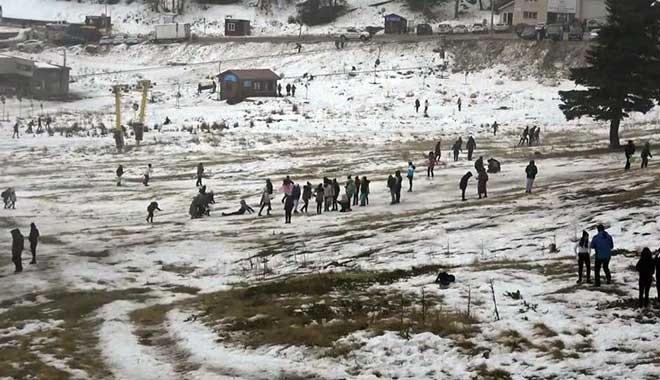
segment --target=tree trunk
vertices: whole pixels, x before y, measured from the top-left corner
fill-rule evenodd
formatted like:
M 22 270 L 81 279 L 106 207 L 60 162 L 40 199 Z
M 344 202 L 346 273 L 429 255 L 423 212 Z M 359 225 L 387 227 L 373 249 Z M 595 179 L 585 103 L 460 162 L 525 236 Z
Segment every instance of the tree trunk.
M 455 11 L 454 18 L 457 19 L 458 19 L 459 15 L 459 5 L 461 0 L 455 0 Z
M 484 9 L 483 5 L 482 0 L 479 0 L 479 3 L 480 11 L 483 11 Z
M 612 120 L 611 119 L 610 128 L 610 148 L 612 149 L 616 149 L 620 148 L 619 130 L 621 118 L 616 118 Z

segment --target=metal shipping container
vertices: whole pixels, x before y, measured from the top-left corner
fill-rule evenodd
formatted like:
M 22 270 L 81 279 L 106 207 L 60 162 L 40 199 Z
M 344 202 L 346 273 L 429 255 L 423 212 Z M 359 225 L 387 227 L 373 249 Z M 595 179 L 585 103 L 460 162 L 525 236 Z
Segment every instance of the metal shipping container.
M 154 41 L 178 41 L 185 40 L 190 38 L 190 24 L 173 23 L 171 24 L 163 24 L 155 25 L 155 34 Z

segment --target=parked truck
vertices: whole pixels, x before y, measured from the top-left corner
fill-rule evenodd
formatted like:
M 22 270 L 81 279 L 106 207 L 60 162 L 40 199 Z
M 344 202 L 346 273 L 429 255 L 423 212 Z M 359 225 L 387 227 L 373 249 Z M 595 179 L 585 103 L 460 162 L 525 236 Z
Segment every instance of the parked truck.
M 167 24 L 161 24 L 155 25 L 154 36 L 153 40 L 156 42 L 177 41 L 181 41 L 185 40 L 190 39 L 191 33 L 190 24 L 186 23 L 169 23 Z

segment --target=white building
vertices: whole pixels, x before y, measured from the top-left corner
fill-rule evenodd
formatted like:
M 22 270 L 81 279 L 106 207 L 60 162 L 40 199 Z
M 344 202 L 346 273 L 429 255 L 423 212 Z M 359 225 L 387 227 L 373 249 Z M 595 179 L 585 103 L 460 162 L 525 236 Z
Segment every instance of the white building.
M 499 22 L 504 24 L 511 25 L 525 24 L 532 25 L 542 23 L 552 24 L 556 23 L 569 24 L 576 20 L 581 21 L 593 19 L 603 20 L 607 15 L 607 10 L 605 4 L 605 0 L 511 0 L 507 1 L 501 1 L 496 7 L 497 12 L 500 16 Z

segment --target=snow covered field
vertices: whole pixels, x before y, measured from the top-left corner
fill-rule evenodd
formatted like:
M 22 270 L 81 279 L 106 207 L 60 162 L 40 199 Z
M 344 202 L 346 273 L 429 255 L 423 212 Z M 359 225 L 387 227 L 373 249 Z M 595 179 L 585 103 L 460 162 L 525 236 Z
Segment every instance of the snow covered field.
M 658 164 L 652 160 L 648 170 L 623 172 L 623 154 L 606 152 L 607 127 L 590 121 L 566 123 L 558 108 L 557 89 L 573 87 L 567 81 L 548 87 L 531 78 L 515 81 L 501 74 L 508 70 L 499 66 L 466 75 L 451 72 L 452 52 L 448 51 L 450 71 L 440 73 L 436 43 L 353 45 L 341 52 L 328 45 L 306 46 L 302 54 L 293 54 L 293 46 L 261 44 L 181 45 L 117 47 L 95 56 L 71 48 L 67 57 L 76 81 L 70 88 L 80 99 L 65 103 L 43 102 L 43 111 L 55 116 L 55 127 L 83 126 L 86 132 L 72 138 L 24 135 L 11 140 L 11 122 L 0 126 L 0 186 L 17 188 L 17 210 L 2 210 L 0 242 L 7 255 L 0 272 L 0 379 L 570 379 L 654 379 L 660 376 L 658 309 L 636 310 L 637 275 L 632 267 L 642 246 L 658 249 Z M 272 217 L 221 217 L 221 211 L 234 211 L 242 198 L 256 208 L 266 177 L 277 187 L 288 174 L 295 182 L 317 184 L 326 176 L 344 182 L 347 175 L 368 176 L 372 181 L 369 207 L 355 207 L 353 212 L 295 215 L 291 225 L 285 225 L 277 194 Z M 208 93 L 196 94 L 197 83 L 218 72 L 217 63 L 180 67 L 169 62 L 209 62 L 223 60 L 221 68 L 271 68 L 299 88 L 295 98 L 253 99 L 231 107 Z M 111 86 L 141 79 L 157 82 L 147 112 L 147 125 L 161 124 L 167 115 L 174 124 L 147 133 L 142 146 L 117 154 L 111 137 L 97 137 L 99 123 L 113 126 Z M 619 250 L 612 261 L 613 283 L 599 288 L 575 284 L 577 265 L 573 251 L 575 238 L 585 228 L 593 235 L 597 222 L 606 224 Z M 476 155 L 500 159 L 504 171 L 490 176 L 488 199 L 476 200 L 476 182 L 469 183 L 468 202 L 461 202 L 457 181 L 474 163 L 450 160 L 448 148 L 458 136 L 477 138 Z M 18 226 L 26 235 L 33 220 L 43 234 L 37 263 L 16 276 L 9 260 L 10 230 Z M 216 193 L 216 202 L 209 218 L 189 220 L 188 207 L 196 192 L 194 174 L 198 161 L 207 167 L 206 185 Z M 385 180 L 394 170 L 404 171 L 409 160 L 418 166 L 413 193 L 403 193 L 402 204 L 390 206 Z M 635 116 L 623 124 L 622 139 L 659 141 L 658 112 Z M 537 147 L 514 147 L 525 125 L 541 125 L 543 144 Z M 432 180 L 425 178 L 425 155 L 442 139 L 443 159 Z M 540 172 L 533 195 L 524 196 L 524 167 L 533 157 Z M 457 282 L 444 289 L 432 283 L 438 271 L 454 273 Z M 162 209 L 152 226 L 144 222 L 147 204 L 155 199 Z M 148 162 L 155 166 L 151 187 L 141 186 L 140 176 Z M 416 98 L 430 101 L 429 118 L 413 112 Z M 115 187 L 114 171 L 120 163 L 127 169 L 125 186 Z M 134 117 L 130 107 L 139 94 L 124 95 L 124 121 Z M 206 132 L 198 128 L 201 123 L 225 122 L 229 129 Z M 41 104 L 21 103 L 22 117 L 38 114 Z M 39 59 L 58 61 L 60 50 L 46 50 Z M 480 124 L 496 121 L 502 126 L 497 136 Z M 19 104 L 9 99 L 6 111 L 15 118 Z M 496 320 L 490 285 L 492 279 L 500 320 Z M 380 54 L 382 73 L 369 72 Z M 94 73 L 129 69 L 135 72 L 100 75 Z M 459 96 L 464 104 L 462 113 L 454 106 Z M 176 107 L 179 88 L 183 96 Z

